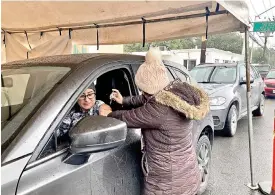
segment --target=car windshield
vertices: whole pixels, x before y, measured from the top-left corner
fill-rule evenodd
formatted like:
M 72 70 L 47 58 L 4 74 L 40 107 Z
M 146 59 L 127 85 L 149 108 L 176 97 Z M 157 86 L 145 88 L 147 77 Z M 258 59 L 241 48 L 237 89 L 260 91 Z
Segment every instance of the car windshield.
M 15 135 L 14 133 L 18 131 L 19 127 L 35 109 L 36 107 L 48 93 L 71 69 L 67 67 L 59 67 L 33 66 L 31 67 L 20 67 L 16 68 L 2 69 L 1 76 L 1 119 L 1 143 L 2 145 Z
M 275 79 L 275 71 L 271 71 L 267 74 L 266 79 Z
M 199 83 L 234 83 L 236 79 L 236 67 L 234 66 L 214 66 L 200 67 L 198 66 L 191 70 L 190 75 Z
M 268 72 L 269 70 L 269 66 L 255 66 L 256 69 L 260 72 Z

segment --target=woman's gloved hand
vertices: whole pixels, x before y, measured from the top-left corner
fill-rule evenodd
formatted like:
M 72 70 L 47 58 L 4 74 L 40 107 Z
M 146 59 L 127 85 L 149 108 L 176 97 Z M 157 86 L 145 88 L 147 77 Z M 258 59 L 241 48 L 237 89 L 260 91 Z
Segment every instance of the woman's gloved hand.
M 119 104 L 122 104 L 123 100 L 123 98 L 120 92 L 116 89 L 112 89 L 112 92 L 110 96 L 110 99 L 115 101 Z

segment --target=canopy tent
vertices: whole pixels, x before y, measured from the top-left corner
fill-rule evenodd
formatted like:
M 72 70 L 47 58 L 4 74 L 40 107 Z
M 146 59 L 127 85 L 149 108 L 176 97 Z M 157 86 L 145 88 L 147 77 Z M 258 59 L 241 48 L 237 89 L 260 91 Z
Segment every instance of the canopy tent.
M 72 43 L 79 44 L 99 45 L 106 44 L 122 44 L 140 42 L 148 42 L 180 38 L 184 37 L 205 35 L 206 31 L 206 15 L 210 15 L 208 21 L 208 33 L 222 33 L 236 31 L 244 31 L 245 25 L 248 25 L 248 11 L 246 3 L 242 1 L 220 0 L 215 1 L 124 1 L 116 2 L 112 1 L 108 2 L 104 1 L 100 2 L 84 1 L 80 2 L 76 1 L 65 2 L 21 1 L 17 2 L 7 1 L 2 2 L 2 44 L 6 44 L 2 52 L 2 60 L 11 61 L 42 56 L 64 54 L 71 53 L 71 49 Z

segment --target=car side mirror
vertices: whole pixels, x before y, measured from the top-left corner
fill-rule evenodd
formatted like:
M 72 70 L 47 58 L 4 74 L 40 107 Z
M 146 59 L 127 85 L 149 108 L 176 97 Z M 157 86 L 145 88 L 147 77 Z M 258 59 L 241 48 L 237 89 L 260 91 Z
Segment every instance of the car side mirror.
M 246 77 L 242 77 L 240 80 L 240 85 L 246 84 L 247 82 Z M 254 78 L 251 77 L 250 79 L 250 83 L 254 83 Z
M 63 160 L 65 163 L 74 164 L 81 164 L 85 163 L 84 161 L 87 161 L 90 154 L 95 152 L 99 152 L 109 150 L 117 147 L 123 144 L 126 139 L 127 131 L 127 127 L 126 123 L 116 119 L 108 117 L 100 116 L 89 116 L 84 118 L 75 125 L 69 134 L 71 141 L 69 152 L 68 156 Z M 86 157 L 85 160 L 81 161 L 79 157 Z M 73 163 L 80 160 L 81 162 Z

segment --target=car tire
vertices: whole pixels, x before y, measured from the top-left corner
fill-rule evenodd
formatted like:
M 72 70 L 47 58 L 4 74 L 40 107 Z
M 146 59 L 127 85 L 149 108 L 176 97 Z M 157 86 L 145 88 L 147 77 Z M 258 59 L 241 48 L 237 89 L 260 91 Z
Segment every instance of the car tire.
M 237 107 L 234 105 L 233 104 L 230 108 L 225 124 L 225 128 L 223 130 L 225 136 L 229 137 L 233 137 L 235 134 L 237 130 L 238 113 Z
M 264 112 L 265 98 L 266 97 L 262 94 L 261 93 L 260 101 L 258 107 L 254 112 L 253 110 L 253 115 L 256 116 L 263 116 Z
M 197 143 L 196 150 L 197 158 L 199 166 L 201 173 L 201 183 L 199 188 L 199 192 L 196 194 L 200 195 L 205 191 L 208 185 L 210 176 L 210 171 L 211 165 L 210 167 L 211 161 L 211 145 L 208 136 L 204 135 L 200 137 Z

